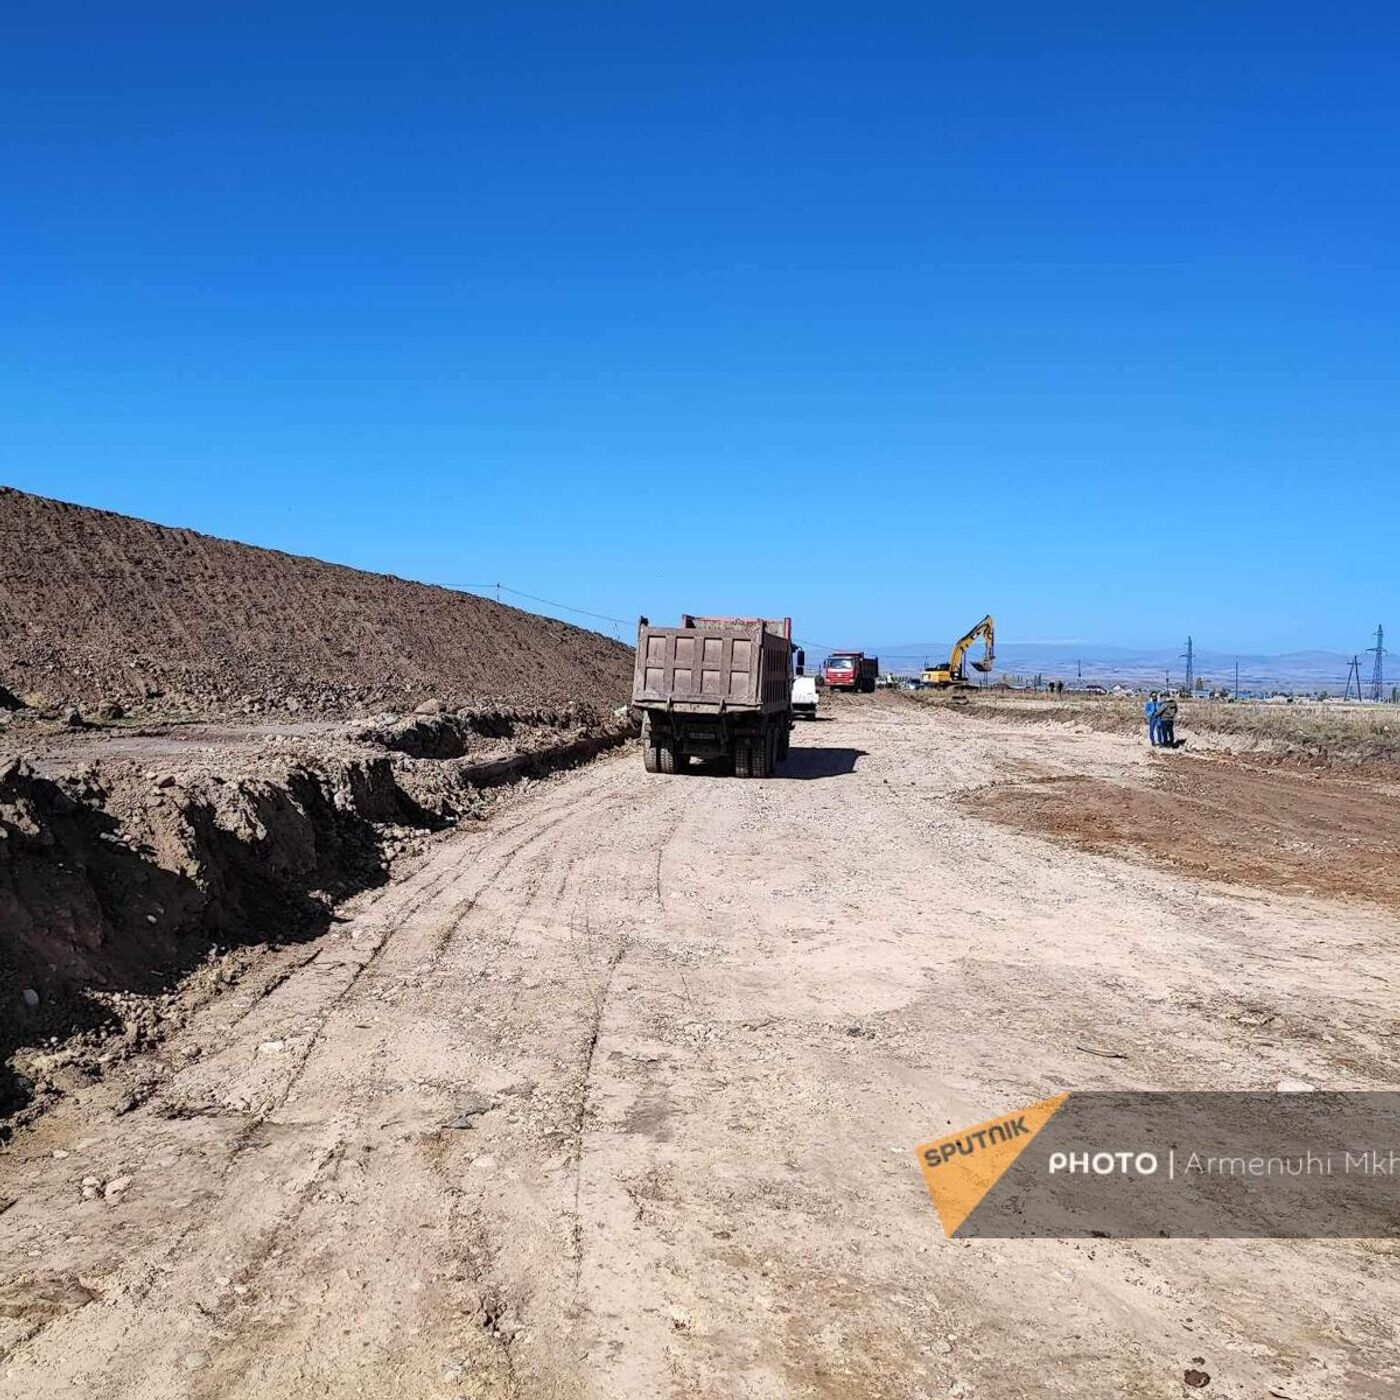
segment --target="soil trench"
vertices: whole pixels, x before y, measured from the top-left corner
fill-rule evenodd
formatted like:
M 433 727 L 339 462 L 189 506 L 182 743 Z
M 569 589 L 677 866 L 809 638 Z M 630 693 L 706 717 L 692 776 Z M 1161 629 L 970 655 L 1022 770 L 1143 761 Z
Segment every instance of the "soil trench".
M 13 1009 L 0 1022 L 0 1134 L 112 1060 L 141 1047 L 185 1019 L 196 985 L 217 988 L 263 949 L 311 940 L 335 923 L 339 901 L 385 883 L 421 853 L 429 836 L 486 814 L 500 788 L 582 762 L 637 732 L 629 719 L 573 707 L 561 712 L 463 712 L 305 734 L 168 727 L 136 736 L 112 731 L 46 734 L 25 726 L 28 759 L 0 757 L 0 1005 Z
M 555 778 L 435 843 L 408 876 L 343 905 L 339 922 L 259 977 L 252 971 L 140 1052 L 60 1099 L 0 1154 L 0 1393 L 7 1397 L 569 1397 L 1181 1396 L 1186 1372 L 1209 1374 L 1211 1395 L 1314 1397 L 1395 1395 L 1396 1245 L 1382 1241 L 948 1241 L 913 1159 L 916 1142 L 1071 1088 L 1269 1088 L 1289 1077 L 1329 1088 L 1395 1087 L 1397 919 L 1389 910 L 1121 859 L 978 816 L 979 793 L 1076 791 L 1096 803 L 1105 785 L 1158 797 L 1152 756 L 1130 738 L 938 713 L 880 695 L 829 705 L 830 719 L 800 727 L 783 777 L 648 776 L 632 747 Z

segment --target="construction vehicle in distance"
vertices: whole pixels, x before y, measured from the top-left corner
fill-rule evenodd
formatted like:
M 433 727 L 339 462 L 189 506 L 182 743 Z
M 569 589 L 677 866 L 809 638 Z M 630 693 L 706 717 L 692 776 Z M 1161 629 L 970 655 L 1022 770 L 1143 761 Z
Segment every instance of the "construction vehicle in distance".
M 787 756 L 793 719 L 791 620 L 682 616 L 678 628 L 653 627 L 644 616 L 639 622 L 632 703 L 643 711 L 643 754 L 646 771 L 673 774 L 686 772 L 691 758 L 717 761 L 742 778 L 767 778 Z
M 869 692 L 874 691 L 878 670 L 878 658 L 866 655 L 859 651 L 834 652 L 823 661 L 822 674 L 829 689 Z
M 969 687 L 965 666 L 966 653 L 980 638 L 984 643 L 984 655 L 971 663 L 975 670 L 984 674 L 991 671 L 994 663 L 994 620 L 989 614 L 954 644 L 947 664 L 925 668 L 921 677 L 924 685 L 942 689 Z

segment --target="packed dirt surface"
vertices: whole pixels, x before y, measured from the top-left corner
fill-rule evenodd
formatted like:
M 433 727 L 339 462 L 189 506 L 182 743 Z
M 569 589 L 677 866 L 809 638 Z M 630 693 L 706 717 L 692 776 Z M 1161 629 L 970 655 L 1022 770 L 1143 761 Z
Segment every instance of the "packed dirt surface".
M 917 1170 L 914 1144 L 1071 1088 L 1396 1088 L 1398 919 L 1376 905 L 1284 893 L 1084 850 L 973 814 L 966 799 L 996 783 L 1152 786 L 1155 760 L 1137 739 L 926 710 L 893 695 L 833 701 L 829 720 L 800 727 L 782 776 L 750 783 L 703 774 L 647 776 L 633 748 L 552 779 L 433 844 L 407 877 L 355 898 L 318 940 L 270 954 L 149 1046 L 62 1097 L 0 1156 L 0 1393 L 7 1397 L 558 1397 L 1177 1397 L 1188 1393 L 1301 1400 L 1397 1394 L 1395 1242 L 946 1240 Z
M 543 706 L 579 702 L 610 708 L 627 699 L 631 681 L 632 649 L 598 634 L 465 593 L 346 568 L 0 488 L 0 711 L 7 695 L 39 708 L 75 705 L 85 717 L 120 712 L 354 715 L 441 699 L 450 709 L 471 701 Z

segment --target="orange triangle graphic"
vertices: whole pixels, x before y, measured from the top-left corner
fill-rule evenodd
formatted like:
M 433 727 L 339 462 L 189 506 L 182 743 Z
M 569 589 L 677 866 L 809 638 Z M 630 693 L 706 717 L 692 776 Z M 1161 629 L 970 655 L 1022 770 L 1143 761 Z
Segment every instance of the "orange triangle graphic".
M 981 1123 L 959 1133 L 920 1144 L 915 1150 L 930 1193 L 946 1235 L 950 1238 L 1035 1136 L 1070 1096 L 1063 1092 L 1025 1108 Z

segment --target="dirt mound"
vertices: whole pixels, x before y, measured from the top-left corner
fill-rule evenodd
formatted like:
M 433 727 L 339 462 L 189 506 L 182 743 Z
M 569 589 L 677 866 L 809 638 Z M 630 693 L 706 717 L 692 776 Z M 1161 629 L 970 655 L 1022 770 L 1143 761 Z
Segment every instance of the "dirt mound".
M 592 632 L 474 596 L 254 547 L 0 488 L 0 687 L 51 706 L 74 705 L 93 713 L 103 705 L 211 713 L 312 712 L 340 715 L 409 708 L 439 698 L 451 709 L 472 701 L 551 707 L 577 701 L 610 707 L 625 700 L 630 683 L 631 649 Z

